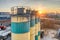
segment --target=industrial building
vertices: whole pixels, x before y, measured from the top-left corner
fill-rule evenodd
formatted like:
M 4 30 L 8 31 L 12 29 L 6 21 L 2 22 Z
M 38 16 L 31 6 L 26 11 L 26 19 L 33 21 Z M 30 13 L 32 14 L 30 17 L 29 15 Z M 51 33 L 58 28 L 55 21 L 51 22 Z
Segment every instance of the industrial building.
M 11 31 L 12 32 L 11 35 L 12 35 L 11 40 L 41 40 L 39 39 L 40 38 L 40 25 L 39 24 L 40 24 L 40 21 L 38 17 L 36 17 L 36 14 L 37 13 L 36 10 L 32 10 L 31 8 L 27 8 L 27 7 L 19 7 L 19 6 L 13 7 L 11 9 L 12 16 L 11 16 L 11 28 L 12 30 Z M 37 28 L 36 28 L 36 23 L 37 23 Z M 37 32 L 35 31 L 38 30 Z M 36 34 L 37 33 L 37 35 Z M 36 17 L 36 18 L 35 18 Z
M 11 16 L 9 12 L 0 12 L 0 26 L 1 24 L 7 26 L 9 23 L 10 25 L 11 19 L 10 21 L 11 17 Z

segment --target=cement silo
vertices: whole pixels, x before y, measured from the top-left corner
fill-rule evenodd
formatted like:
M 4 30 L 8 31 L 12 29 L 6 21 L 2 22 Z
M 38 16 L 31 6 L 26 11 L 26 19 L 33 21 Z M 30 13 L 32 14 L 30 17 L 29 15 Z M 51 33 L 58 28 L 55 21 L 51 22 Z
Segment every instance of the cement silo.
M 35 16 L 34 11 L 31 11 L 30 18 L 30 40 L 35 40 Z
M 37 11 L 35 11 L 35 40 L 38 40 L 38 20 Z
M 11 37 L 12 35 L 11 40 L 30 40 L 30 20 L 29 15 L 24 13 L 24 12 L 19 11 L 18 13 L 18 11 L 15 13 L 13 12 L 14 15 L 12 15 L 11 20 L 11 33 L 12 31 L 11 35 Z M 20 8 L 19 10 L 21 10 Z M 22 11 L 24 11 L 23 9 Z
M 40 40 L 40 26 L 41 28 L 40 22 L 40 18 L 38 18 L 38 40 Z
M 38 40 L 38 18 L 39 17 L 35 16 L 35 40 Z

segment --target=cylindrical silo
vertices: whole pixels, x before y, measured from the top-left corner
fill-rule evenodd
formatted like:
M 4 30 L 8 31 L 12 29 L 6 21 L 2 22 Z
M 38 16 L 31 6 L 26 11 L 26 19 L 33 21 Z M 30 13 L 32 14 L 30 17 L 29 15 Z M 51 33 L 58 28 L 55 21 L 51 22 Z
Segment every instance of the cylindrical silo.
M 38 12 L 39 11 L 35 11 L 35 40 L 38 40 L 38 14 L 37 16 Z
M 30 25 L 29 16 L 28 18 L 24 15 L 13 15 L 11 18 L 11 33 L 12 31 L 11 35 L 11 37 L 12 35 L 11 40 L 30 40 Z
M 35 40 L 35 17 L 33 13 L 33 11 L 30 16 L 30 40 Z
M 35 40 L 38 40 L 38 18 L 39 17 L 35 16 Z
M 38 17 L 38 40 L 40 40 L 40 19 Z

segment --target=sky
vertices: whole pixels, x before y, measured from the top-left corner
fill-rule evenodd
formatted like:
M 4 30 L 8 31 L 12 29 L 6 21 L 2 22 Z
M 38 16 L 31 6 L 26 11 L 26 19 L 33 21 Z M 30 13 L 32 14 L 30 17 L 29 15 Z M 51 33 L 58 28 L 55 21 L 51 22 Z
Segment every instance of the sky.
M 44 9 L 48 11 L 55 11 L 59 12 L 60 10 L 60 0 L 0 0 L 0 11 L 10 11 L 11 9 L 11 7 L 16 6 L 26 6 L 31 7 L 35 9 L 41 10 Z

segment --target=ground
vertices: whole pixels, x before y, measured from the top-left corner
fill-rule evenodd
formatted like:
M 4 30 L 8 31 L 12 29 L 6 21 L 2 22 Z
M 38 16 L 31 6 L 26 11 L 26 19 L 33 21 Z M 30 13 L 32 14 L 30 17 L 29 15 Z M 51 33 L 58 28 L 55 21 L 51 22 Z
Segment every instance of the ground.
M 54 30 L 47 30 L 48 34 L 47 32 L 47 35 L 43 35 L 45 36 L 40 40 L 59 40 L 55 38 L 55 34 L 58 32 Z

